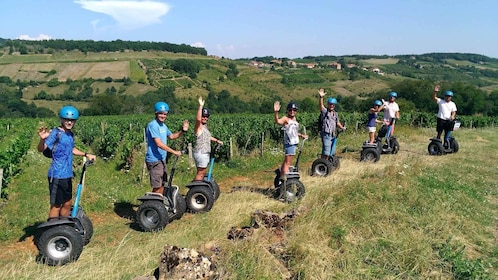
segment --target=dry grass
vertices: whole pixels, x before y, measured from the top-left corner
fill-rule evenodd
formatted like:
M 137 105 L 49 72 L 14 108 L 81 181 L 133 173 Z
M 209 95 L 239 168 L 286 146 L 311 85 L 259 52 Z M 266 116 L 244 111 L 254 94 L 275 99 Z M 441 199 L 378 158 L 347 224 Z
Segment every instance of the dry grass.
M 309 279 L 452 279 L 451 266 L 438 256 L 438 248 L 451 236 L 453 241 L 465 245 L 465 258 L 492 260 L 492 248 L 496 247 L 493 219 L 497 215 L 496 198 L 498 171 L 495 164 L 498 156 L 488 152 L 497 148 L 495 138 L 498 130 L 461 130 L 456 134 L 461 146 L 459 153 L 438 157 L 427 156 L 426 147 L 434 130 L 397 127 L 401 149 L 398 155 L 382 155 L 379 163 L 371 164 L 359 162 L 359 148 L 366 135 L 362 133 L 347 133 L 339 139 L 338 150 L 341 157 L 341 167 L 328 177 L 318 178 L 303 174 L 302 181 L 306 187 L 306 196 L 297 204 L 282 204 L 264 193 L 272 184 L 272 175 L 261 171 L 244 170 L 239 176 L 218 181 L 223 193 L 208 214 L 187 214 L 181 219 L 170 224 L 160 233 L 145 233 L 138 231 L 132 220 L 138 197 L 148 186 L 137 187 L 132 179 L 118 174 L 111 165 L 101 162 L 90 171 L 86 178 L 88 203 L 110 196 L 105 212 L 87 211 L 94 224 L 95 232 L 93 239 L 85 248 L 79 260 L 63 267 L 49 267 L 35 263 L 36 250 L 31 239 L 2 241 L 0 255 L 0 279 L 130 279 L 140 275 L 152 275 L 163 247 L 167 244 L 199 249 L 207 253 L 205 244 L 216 244 L 222 249 L 217 262 L 224 272 L 224 279 L 287 279 L 292 276 Z M 260 228 L 247 240 L 232 241 L 226 238 L 231 227 L 250 226 L 250 216 L 257 208 L 280 213 L 299 206 L 306 210 L 278 236 L 271 230 Z M 28 165 L 23 172 L 33 178 L 23 175 L 13 183 L 11 200 L 2 210 L 7 213 L 22 206 L 21 199 L 27 195 L 16 190 L 16 184 L 26 181 L 40 188 L 45 188 L 44 174 L 39 174 L 40 165 Z M 311 150 L 302 164 L 304 169 L 309 167 L 320 142 L 310 142 L 306 147 Z M 129 205 L 125 212 L 113 208 L 117 200 Z M 45 213 L 38 213 L 39 217 L 26 217 L 26 226 L 43 217 Z M 283 243 L 281 255 L 272 253 L 271 247 Z M 232 186 L 245 186 L 253 190 L 232 191 Z M 344 147 L 357 150 L 342 153 Z M 496 269 L 487 267 L 492 275 Z M 5 216 L 0 221 L 4 226 Z

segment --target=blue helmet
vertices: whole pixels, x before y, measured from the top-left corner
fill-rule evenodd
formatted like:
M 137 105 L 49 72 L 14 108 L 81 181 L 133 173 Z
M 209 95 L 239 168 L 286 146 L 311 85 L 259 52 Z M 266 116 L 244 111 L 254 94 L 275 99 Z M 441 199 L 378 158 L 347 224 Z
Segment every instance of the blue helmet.
M 445 92 L 445 96 L 448 96 L 453 97 L 454 95 L 452 91 L 449 90 Z
M 169 111 L 169 107 L 167 103 L 163 102 L 157 102 L 154 107 L 155 111 L 155 113 L 168 113 Z
M 332 104 L 336 105 L 337 104 L 337 100 L 335 98 L 329 97 L 331 98 L 328 98 L 327 102 L 328 104 Z
M 374 105 L 379 106 L 383 105 L 381 104 L 383 103 L 379 100 L 375 100 L 374 103 Z
M 75 107 L 71 106 L 63 106 L 59 112 L 59 117 L 61 118 L 73 120 L 77 120 L 79 117 L 79 113 L 77 109 Z
M 391 97 L 393 97 L 397 98 L 397 93 L 393 91 L 389 93 L 390 98 Z

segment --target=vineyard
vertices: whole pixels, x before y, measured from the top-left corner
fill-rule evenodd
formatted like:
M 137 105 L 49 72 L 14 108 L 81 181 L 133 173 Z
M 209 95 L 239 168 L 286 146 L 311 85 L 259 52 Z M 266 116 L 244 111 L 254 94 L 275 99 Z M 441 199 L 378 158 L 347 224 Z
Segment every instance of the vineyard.
M 74 129 L 76 146 L 91 147 L 91 152 L 103 158 L 119 158 L 122 168 L 129 169 L 135 162 L 135 154 L 144 145 L 144 129 L 154 116 L 146 115 L 129 115 L 127 116 L 103 116 L 81 117 Z M 262 148 L 265 141 L 275 144 L 281 142 L 282 134 L 281 128 L 273 123 L 273 115 L 237 114 L 233 115 L 212 115 L 209 122 L 210 130 L 216 137 L 229 144 L 222 147 L 219 158 L 226 161 L 232 156 L 242 156 Z M 58 126 L 58 119 L 0 119 L 0 166 L 3 170 L 3 185 L 8 187 L 9 179 L 19 171 L 19 164 L 37 135 L 36 131 L 38 126 L 43 125 L 50 127 Z M 402 126 L 419 127 L 435 127 L 436 119 L 432 114 L 415 112 L 403 113 L 397 124 Z M 477 128 L 498 126 L 498 118 L 494 117 L 466 116 L 459 116 L 463 128 Z M 317 114 L 311 113 L 300 113 L 297 117 L 301 125 L 307 129 L 307 133 L 312 137 L 318 137 L 317 124 Z M 347 124 L 348 129 L 360 130 L 364 128 L 365 115 L 358 113 L 340 113 L 341 121 Z M 195 120 L 192 115 L 168 115 L 166 122 L 171 131 L 178 131 L 184 119 L 189 120 L 191 125 L 189 131 L 192 131 Z M 193 143 L 195 139 L 193 133 L 187 133 L 183 142 L 175 141 L 170 144 L 176 149 L 185 148 L 178 146 L 186 143 Z M 2 197 L 6 197 L 8 188 L 2 187 Z

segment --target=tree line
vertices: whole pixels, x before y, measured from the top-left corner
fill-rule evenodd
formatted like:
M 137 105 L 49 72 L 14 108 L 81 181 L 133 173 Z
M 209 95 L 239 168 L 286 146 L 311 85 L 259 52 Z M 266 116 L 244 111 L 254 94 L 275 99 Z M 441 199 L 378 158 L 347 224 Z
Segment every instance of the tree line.
M 195 47 L 184 44 L 175 44 L 164 42 L 130 41 L 117 40 L 111 41 L 76 40 L 55 39 L 34 41 L 30 40 L 18 40 L 2 39 L 0 42 L 0 47 L 5 46 L 9 48 L 9 53 L 18 52 L 22 55 L 23 54 L 33 53 L 37 54 L 44 53 L 52 53 L 55 51 L 69 51 L 78 50 L 82 52 L 115 52 L 128 50 L 139 51 L 147 50 L 150 51 L 164 51 L 176 53 L 185 53 L 203 55 L 207 55 L 207 52 L 205 48 Z

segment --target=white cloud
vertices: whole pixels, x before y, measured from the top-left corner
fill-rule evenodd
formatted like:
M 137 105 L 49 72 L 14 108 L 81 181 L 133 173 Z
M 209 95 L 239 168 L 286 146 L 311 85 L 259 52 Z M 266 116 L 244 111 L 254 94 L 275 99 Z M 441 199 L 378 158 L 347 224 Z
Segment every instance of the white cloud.
M 193 47 L 202 48 L 206 48 L 205 47 L 204 43 L 200 42 L 197 42 L 190 45 Z
M 171 7 L 168 4 L 155 1 L 144 0 L 146 1 L 136 0 L 129 1 L 127 0 L 107 0 L 99 1 L 77 0 L 74 3 L 80 4 L 82 8 L 91 11 L 108 15 L 114 19 L 120 27 L 127 29 L 136 29 L 160 22 L 160 18 L 166 14 L 167 14 Z M 95 27 L 98 21 L 94 20 L 91 24 Z
M 38 37 L 31 37 L 28 35 L 20 35 L 16 38 L 18 39 L 21 40 L 38 41 L 45 40 L 49 40 L 52 38 L 48 35 L 43 34 L 39 34 Z

